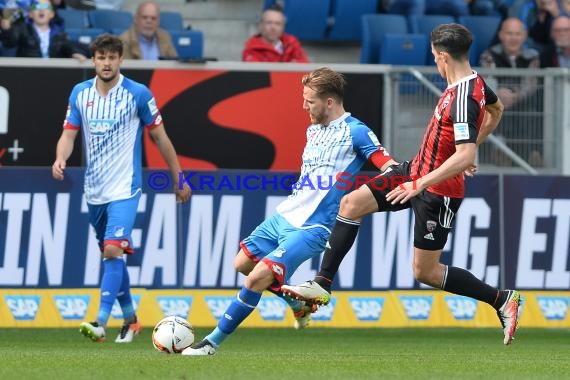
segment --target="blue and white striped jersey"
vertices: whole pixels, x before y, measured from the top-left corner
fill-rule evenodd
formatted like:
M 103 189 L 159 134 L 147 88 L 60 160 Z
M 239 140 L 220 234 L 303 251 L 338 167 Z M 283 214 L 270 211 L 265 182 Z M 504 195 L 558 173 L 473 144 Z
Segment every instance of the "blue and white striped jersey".
M 87 202 L 93 204 L 101 204 L 129 198 L 142 188 L 142 139 L 143 127 L 153 127 L 162 124 L 162 119 L 153 95 L 147 87 L 121 75 L 118 83 L 102 98 L 95 87 L 97 78 L 90 79 L 75 86 L 71 93 L 64 128 L 82 129 L 86 167 L 84 189 Z
M 348 191 L 347 180 L 353 181 L 355 176 L 372 154 L 381 148 L 380 142 L 374 133 L 363 123 L 346 113 L 325 127 L 321 125 L 312 125 L 306 130 L 307 142 L 302 155 L 303 162 L 299 179 L 293 187 L 293 192 L 288 198 L 277 206 L 277 212 L 283 216 L 289 223 L 298 228 L 308 228 L 320 226 L 330 231 L 335 221 L 341 197 Z M 339 182 L 339 174 L 345 180 Z

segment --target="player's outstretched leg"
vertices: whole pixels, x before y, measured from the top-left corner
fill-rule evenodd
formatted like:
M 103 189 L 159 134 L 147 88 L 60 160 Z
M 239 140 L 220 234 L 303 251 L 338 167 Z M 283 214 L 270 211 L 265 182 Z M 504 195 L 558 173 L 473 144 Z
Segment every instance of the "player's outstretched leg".
M 292 298 L 304 301 L 310 304 L 326 305 L 330 302 L 331 294 L 315 281 L 310 280 L 305 282 L 298 285 L 284 285 L 281 287 L 281 291 L 288 296 Z
M 104 327 L 99 324 L 100 323 L 96 322 L 81 322 L 79 330 L 81 334 L 95 342 L 105 342 L 105 332 Z
M 515 290 L 507 290 L 509 293 L 505 301 L 502 306 L 498 309 L 497 314 L 503 328 L 504 336 L 504 344 L 507 345 L 511 344 L 515 334 L 517 328 L 518 322 L 518 311 L 520 303 L 520 293 Z

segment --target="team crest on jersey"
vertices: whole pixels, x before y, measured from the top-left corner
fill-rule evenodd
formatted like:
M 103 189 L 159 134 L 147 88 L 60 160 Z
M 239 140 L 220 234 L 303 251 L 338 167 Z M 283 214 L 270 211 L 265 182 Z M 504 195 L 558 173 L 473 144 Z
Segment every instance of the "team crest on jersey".
M 449 105 L 451 97 L 448 93 L 441 103 L 441 106 L 437 105 L 436 106 L 434 113 L 434 115 L 438 121 L 441 119 L 441 115 L 446 107 Z
M 436 221 L 428 220 L 426 223 L 426 227 L 428 232 L 433 232 L 435 229 L 437 225 L 437 223 Z

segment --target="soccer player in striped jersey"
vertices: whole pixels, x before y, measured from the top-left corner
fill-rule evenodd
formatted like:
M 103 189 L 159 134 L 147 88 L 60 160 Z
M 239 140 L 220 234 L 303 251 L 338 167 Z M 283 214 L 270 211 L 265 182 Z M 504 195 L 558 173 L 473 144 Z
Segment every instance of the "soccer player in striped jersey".
M 464 174 L 471 176 L 476 172 L 475 160 L 477 148 L 498 125 L 504 108 L 500 100 L 479 75 L 470 68 L 469 53 L 473 36 L 464 26 L 457 24 L 441 24 L 431 32 L 432 53 L 439 72 L 448 81 L 448 86 L 441 96 L 426 130 L 419 152 L 411 162 L 405 162 L 389 168 L 381 177 L 402 176 L 413 179 L 393 189 L 379 189 L 375 185 L 381 180 L 385 183 L 385 178 L 372 179 L 368 184 L 342 198 L 338 216 L 317 275 L 314 280 L 292 286 L 284 285 L 281 290 L 286 294 L 309 303 L 324 304 L 329 303 L 332 282 L 344 257 L 354 242 L 360 225 L 360 219 L 366 215 L 380 211 L 395 211 L 412 207 L 415 216 L 413 269 L 415 278 L 422 283 L 453 293 L 474 298 L 487 303 L 496 309 L 504 334 L 504 345 L 512 343 L 517 324 L 520 294 L 513 290 L 500 290 L 485 283 L 465 269 L 440 264 L 440 258 L 449 232 L 464 195 Z
M 341 198 L 350 189 L 344 181 L 356 175 L 368 160 L 379 169 L 383 170 L 396 163 L 382 146 L 373 132 L 363 123 L 346 112 L 343 105 L 345 81 L 343 75 L 328 68 L 319 68 L 303 77 L 303 107 L 309 113 L 311 124 L 306 131 L 307 142 L 302 155 L 301 174 L 290 196 L 277 206 L 276 213 L 260 224 L 251 234 L 240 243 L 241 248 L 234 261 L 235 269 L 246 275 L 245 284 L 237 296 L 225 311 L 216 328 L 202 340 L 183 351 L 182 355 L 213 355 L 221 344 L 256 308 L 263 291 L 267 289 L 281 296 L 280 288 L 290 277 L 300 264 L 322 253 L 333 226 Z M 287 299 L 293 310 L 297 329 L 307 327 L 310 315 L 316 308 L 303 302 Z M 339 175 L 344 178 L 341 183 Z
M 105 327 L 115 300 L 119 301 L 125 321 L 115 342 L 128 344 L 142 329 L 134 310 L 130 290 L 129 276 L 123 254 L 133 254 L 131 234 L 135 219 L 142 186 L 142 138 L 144 129 L 148 130 L 170 170 L 177 202 L 186 202 L 190 196 L 189 186 L 179 187 L 178 180 L 181 169 L 173 146 L 165 131 L 161 116 L 154 97 L 147 87 L 123 76 L 120 72 L 120 66 L 123 60 L 123 44 L 119 38 L 106 34 L 97 38 L 91 46 L 96 76 L 75 86 L 72 90 L 62 134 L 57 144 L 56 159 L 52 167 L 53 178 L 63 180 L 67 160 L 72 152 L 77 134 L 82 133 L 86 163 L 84 189 L 89 215 L 90 224 L 94 227 L 103 258 L 103 273 L 100 292 L 100 306 L 95 322 L 81 322 L 80 333 L 97 342 L 105 341 Z

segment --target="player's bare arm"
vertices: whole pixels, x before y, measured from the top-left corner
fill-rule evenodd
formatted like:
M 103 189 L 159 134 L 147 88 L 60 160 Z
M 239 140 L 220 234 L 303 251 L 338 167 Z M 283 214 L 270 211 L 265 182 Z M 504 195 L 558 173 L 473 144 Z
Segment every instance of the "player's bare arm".
M 504 105 L 499 98 L 495 103 L 491 104 L 487 104 L 485 107 L 486 114 L 482 124 L 479 131 L 476 145 L 479 146 L 486 138 L 490 134 L 496 129 L 501 119 L 504 109 Z
M 386 199 L 393 204 L 406 202 L 428 187 L 439 183 L 445 180 L 453 177 L 474 165 L 476 154 L 476 144 L 472 143 L 456 144 L 456 152 L 452 155 L 438 168 L 423 177 L 416 179 L 415 181 L 407 182 L 395 188 L 387 194 Z
M 64 180 L 64 171 L 66 167 L 66 161 L 70 156 L 73 150 L 75 139 L 79 130 L 71 129 L 64 129 L 60 138 L 58 141 L 56 149 L 56 159 L 52 167 L 52 176 L 57 180 Z
M 171 172 L 172 179 L 174 184 L 174 191 L 176 195 L 176 199 L 177 203 L 186 202 L 190 198 L 191 190 L 188 185 L 184 182 L 182 188 L 179 186 L 179 175 L 182 171 L 177 158 L 176 152 L 173 145 L 164 128 L 163 124 L 160 125 L 150 130 L 150 134 L 157 146 L 163 158 L 166 162 Z

